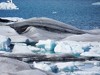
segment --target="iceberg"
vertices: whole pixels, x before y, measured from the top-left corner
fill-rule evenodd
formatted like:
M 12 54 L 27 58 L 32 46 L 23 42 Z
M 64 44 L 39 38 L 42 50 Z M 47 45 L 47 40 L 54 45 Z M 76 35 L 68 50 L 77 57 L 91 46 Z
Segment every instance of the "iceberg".
M 0 5 L 0 9 L 3 10 L 9 10 L 20 9 L 18 8 L 17 7 L 12 1 L 13 0 L 9 0 L 6 2 L 1 2 Z

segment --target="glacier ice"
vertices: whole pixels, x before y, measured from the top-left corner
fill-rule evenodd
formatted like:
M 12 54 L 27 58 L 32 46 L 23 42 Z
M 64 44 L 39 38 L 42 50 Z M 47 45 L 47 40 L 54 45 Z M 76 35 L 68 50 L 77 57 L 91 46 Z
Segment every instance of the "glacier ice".
M 100 42 L 82 42 L 72 41 L 64 40 L 66 41 L 61 41 L 57 43 L 57 45 L 54 50 L 56 53 L 64 53 L 75 56 L 80 56 L 81 53 L 81 56 L 95 56 L 98 57 L 96 56 L 100 57 Z M 93 54 L 94 54 L 95 55 L 93 55 Z
M 62 42 L 58 42 L 58 43 L 54 50 L 56 53 L 65 53 L 69 55 L 77 56 L 81 53 L 85 51 L 82 49 L 82 45 L 78 44 L 78 42 L 72 41 L 60 41 Z
M 36 45 L 37 47 L 45 49 L 46 51 L 53 52 L 54 54 L 54 49 L 56 45 L 56 42 L 53 40 L 47 39 L 49 40 L 39 40 L 39 41 Z
M 10 52 L 11 51 L 10 47 L 11 43 L 11 39 L 5 36 L 0 35 L 0 51 L 5 51 Z

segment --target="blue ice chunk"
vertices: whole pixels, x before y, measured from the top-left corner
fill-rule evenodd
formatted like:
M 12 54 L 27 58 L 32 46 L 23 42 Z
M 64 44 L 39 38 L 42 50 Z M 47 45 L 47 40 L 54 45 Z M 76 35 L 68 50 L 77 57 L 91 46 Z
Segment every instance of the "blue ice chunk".
M 11 39 L 6 37 L 3 37 L 0 41 L 0 51 L 2 51 L 11 52 L 11 48 L 10 47 L 11 43 Z
M 59 72 L 59 70 L 57 66 L 58 65 L 52 65 L 51 68 L 52 72 L 57 73 Z
M 54 49 L 56 46 L 56 42 L 53 40 L 48 40 L 50 39 L 46 40 L 40 40 L 36 45 L 36 47 L 45 49 L 47 52 L 54 53 Z
M 88 52 L 91 48 L 93 46 L 90 45 L 88 46 L 83 47 L 81 48 L 85 51 L 83 52 Z

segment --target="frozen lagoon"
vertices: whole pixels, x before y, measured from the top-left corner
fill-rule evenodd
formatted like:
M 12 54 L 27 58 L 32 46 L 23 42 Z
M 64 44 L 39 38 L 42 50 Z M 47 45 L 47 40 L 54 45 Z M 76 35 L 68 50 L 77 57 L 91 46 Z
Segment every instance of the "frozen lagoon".
M 99 52 L 100 46 L 100 37 L 99 39 L 100 33 L 99 35 L 100 30 L 99 29 L 97 30 L 87 31 L 78 29 L 75 27 L 69 25 L 65 26 L 63 25 L 67 25 L 61 22 L 46 18 L 35 18 L 26 20 L 20 22 L 17 20 L 19 22 L 15 22 L 3 23 L 1 21 L 2 25 L 2 26 L 0 26 L 1 29 L 0 29 L 2 33 L 0 33 L 0 35 L 2 35 L 4 37 L 7 37 L 6 40 L 4 39 L 5 38 L 1 39 L 1 53 L 0 55 L 3 56 L 14 58 L 22 58 L 23 61 L 27 61 L 31 60 L 28 58 L 33 57 L 37 57 L 37 55 L 42 58 L 45 56 L 48 58 L 55 57 L 62 58 L 63 56 L 59 54 L 63 54 L 64 52 L 64 57 L 70 56 L 75 57 L 83 57 L 88 58 L 86 57 L 99 58 L 100 56 L 100 50 Z M 52 75 L 51 72 L 56 75 L 67 75 L 65 74 L 74 75 L 93 75 L 99 75 L 100 67 L 100 62 L 98 61 L 86 61 L 84 62 L 54 62 L 56 63 L 48 62 L 33 62 L 32 66 L 31 67 L 32 69 L 34 65 L 34 67 L 46 71 L 42 71 L 43 73 L 43 75 L 46 75 L 45 72 L 50 72 L 49 75 Z M 27 75 L 32 73 L 36 74 L 34 72 L 34 70 L 27 70 L 19 72 L 15 73 L 11 73 L 14 75 L 20 75 L 25 74 Z M 11 42 L 4 43 L 6 42 L 9 37 L 11 40 Z M 29 45 L 29 42 L 35 42 L 34 45 Z M 9 49 L 9 47 L 11 51 L 7 52 L 6 50 Z M 20 30 L 21 33 L 19 34 L 17 30 Z M 13 44 L 13 48 L 10 47 L 11 44 Z M 38 73 L 42 75 L 42 73 L 37 71 Z M 6 47 L 8 49 L 5 49 L 5 45 Z M 15 28 L 18 26 L 18 29 Z M 7 66 L 4 67 L 7 69 Z M 76 33 L 79 32 L 80 30 L 80 33 Z M 4 73 L 5 72 L 1 73 L 4 74 Z M 5 25 L 4 27 L 3 24 Z M 42 57 L 40 56 L 43 55 Z M 27 26 L 28 24 L 28 28 Z M 91 74 L 90 72 L 91 70 Z M 36 26 L 37 25 L 39 26 Z M 12 27 L 9 27 L 10 26 Z M 73 32 L 74 31 L 76 32 Z M 15 69 L 15 66 L 14 67 Z

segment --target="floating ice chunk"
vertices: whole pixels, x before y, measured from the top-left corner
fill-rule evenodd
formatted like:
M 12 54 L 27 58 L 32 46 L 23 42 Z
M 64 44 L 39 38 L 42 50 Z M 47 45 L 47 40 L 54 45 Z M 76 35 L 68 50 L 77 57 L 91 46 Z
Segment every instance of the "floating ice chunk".
M 17 7 L 14 3 L 9 2 L 1 2 L 0 5 L 0 9 L 5 10 L 9 10 L 20 9 L 18 8 Z
M 100 5 L 100 2 L 94 2 L 96 3 L 92 3 L 92 5 Z
M 0 35 L 0 50 L 3 51 L 7 51 L 7 52 L 11 51 L 10 48 L 11 43 L 11 39 L 5 36 Z
M 43 48 L 48 51 L 54 52 L 54 49 L 56 45 L 56 44 L 54 40 L 47 39 L 49 40 L 40 40 L 36 45 L 37 47 L 42 48 Z
M 57 14 L 57 11 L 53 11 L 52 14 Z

